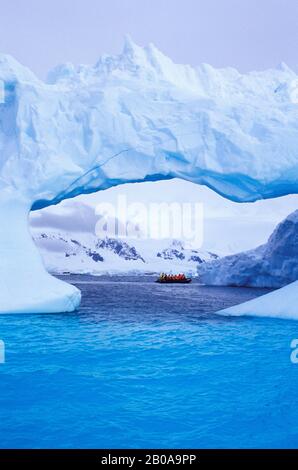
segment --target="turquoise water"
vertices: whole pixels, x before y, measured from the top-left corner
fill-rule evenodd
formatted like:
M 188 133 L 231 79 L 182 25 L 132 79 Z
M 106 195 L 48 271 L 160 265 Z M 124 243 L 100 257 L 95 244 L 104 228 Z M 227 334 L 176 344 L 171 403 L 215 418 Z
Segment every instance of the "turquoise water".
M 263 294 L 263 290 L 250 289 L 203 287 L 194 282 L 190 285 L 159 285 L 154 283 L 151 277 L 135 278 L 114 278 L 104 277 L 95 280 L 90 277 L 75 276 L 71 279 L 82 289 L 83 297 L 81 309 L 74 314 L 44 315 L 13 315 L 0 317 L 0 337 L 6 344 L 6 364 L 0 364 L 0 447 L 66 448 L 169 447 L 246 447 L 298 447 L 298 409 L 297 404 L 298 366 L 290 362 L 290 344 L 292 339 L 298 337 L 298 322 L 255 318 L 222 318 L 211 313 L 221 308 Z

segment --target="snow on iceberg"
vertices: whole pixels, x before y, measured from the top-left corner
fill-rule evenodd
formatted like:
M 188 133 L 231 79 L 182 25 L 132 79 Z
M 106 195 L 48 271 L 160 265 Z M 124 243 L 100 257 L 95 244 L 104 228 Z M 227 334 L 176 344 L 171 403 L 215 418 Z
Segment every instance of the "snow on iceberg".
M 1 194 L 0 253 L 0 277 L 1 281 L 0 294 L 0 313 L 48 313 L 69 312 L 74 310 L 79 305 L 81 296 L 80 291 L 73 286 L 61 281 L 47 273 L 28 229 L 28 213 L 31 206 L 17 194 L 15 196 L 10 192 L 3 190 Z
M 277 288 L 293 282 L 298 279 L 298 210 L 297 210 L 280 223 L 269 238 L 267 243 L 253 250 L 229 256 L 199 265 L 197 270 L 200 280 L 204 283 L 209 285 L 257 287 L 262 287 Z
M 0 208 L 1 222 L 0 241 L 2 260 L 1 267 L 0 312 L 4 313 L 20 311 L 66 311 L 74 309 L 79 303 L 80 295 L 76 288 L 55 280 L 46 274 L 28 233 L 25 221 L 30 210 L 39 209 L 83 193 L 90 193 L 128 182 L 152 181 L 177 177 L 208 186 L 227 198 L 240 202 L 280 196 L 298 192 L 298 161 L 297 154 L 298 132 L 298 106 L 291 101 L 291 86 L 297 75 L 286 66 L 263 72 L 255 72 L 243 75 L 231 68 L 217 70 L 206 64 L 196 68 L 175 64 L 151 45 L 142 49 L 127 38 L 122 54 L 115 56 L 103 56 L 95 66 L 83 66 L 63 65 L 50 72 L 47 84 L 39 80 L 32 73 L 9 56 L 0 55 L 0 79 L 4 85 L 4 102 L 0 104 Z
M 223 315 L 239 316 L 243 315 L 254 316 L 262 316 L 296 320 L 298 319 L 297 307 L 298 303 L 298 281 L 295 282 L 267 294 L 238 305 L 216 312 Z

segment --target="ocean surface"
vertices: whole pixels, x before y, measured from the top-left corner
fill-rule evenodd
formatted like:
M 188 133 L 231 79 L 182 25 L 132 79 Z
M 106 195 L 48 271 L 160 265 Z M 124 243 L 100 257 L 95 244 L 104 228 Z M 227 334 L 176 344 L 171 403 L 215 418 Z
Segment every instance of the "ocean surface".
M 265 318 L 222 317 L 213 313 L 218 310 L 263 294 L 266 290 L 256 289 L 204 287 L 195 282 L 189 285 L 157 285 L 152 277 L 114 277 L 69 276 L 68 279 L 82 289 L 83 298 L 80 310 L 70 314 L 32 315 L 0 315 L 0 339 L 5 342 L 6 363 L 0 365 L 0 448 L 188 448 L 273 448 L 298 447 L 298 365 L 290 361 L 292 339 L 298 338 L 298 322 Z

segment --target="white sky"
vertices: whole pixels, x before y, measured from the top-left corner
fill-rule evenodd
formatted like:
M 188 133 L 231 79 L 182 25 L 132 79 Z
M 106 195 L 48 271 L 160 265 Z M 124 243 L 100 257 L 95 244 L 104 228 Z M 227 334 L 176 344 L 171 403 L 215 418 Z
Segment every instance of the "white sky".
M 203 227 L 203 247 L 196 247 L 224 254 L 229 254 L 253 248 L 265 243 L 277 224 L 289 214 L 298 208 L 298 195 L 292 195 L 274 199 L 258 201 L 254 203 L 235 203 L 223 198 L 208 188 L 185 181 L 179 180 L 172 180 L 152 183 L 129 184 L 116 187 L 87 196 L 81 196 L 64 202 L 57 206 L 51 207 L 32 214 L 37 218 L 39 212 L 44 213 L 43 225 L 47 223 L 48 214 L 55 214 L 62 215 L 65 208 L 73 207 L 80 202 L 91 206 L 94 210 L 94 216 L 96 205 L 105 202 L 112 203 L 117 210 L 118 197 L 125 195 L 128 204 L 139 202 L 147 205 L 158 202 L 203 203 L 204 212 Z M 88 224 L 93 231 L 97 218 L 88 213 Z M 70 227 L 79 229 L 73 219 L 70 223 Z

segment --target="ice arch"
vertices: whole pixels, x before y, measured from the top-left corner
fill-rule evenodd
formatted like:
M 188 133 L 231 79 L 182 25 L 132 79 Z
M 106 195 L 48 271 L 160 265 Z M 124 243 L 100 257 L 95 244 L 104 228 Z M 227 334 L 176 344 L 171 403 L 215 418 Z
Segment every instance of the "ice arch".
M 242 75 L 232 68 L 217 70 L 205 64 L 197 68 L 175 64 L 152 45 L 142 49 L 127 38 L 122 54 L 115 56 L 102 56 L 95 66 L 74 66 L 70 64 L 59 66 L 50 73 L 47 83 L 38 80 L 33 73 L 8 56 L 0 56 L 0 83 L 4 89 L 0 108 L 0 246 L 1 254 L 0 277 L 0 313 L 71 311 L 79 305 L 80 293 L 76 288 L 54 278 L 46 273 L 28 231 L 27 220 L 29 211 L 47 206 L 76 195 L 97 191 L 128 182 L 152 181 L 177 177 L 208 186 L 223 196 L 239 202 L 275 197 L 298 192 L 298 107 L 295 101 L 296 74 L 283 64 L 276 69 Z M 297 296 L 298 289 L 295 284 L 291 290 Z

